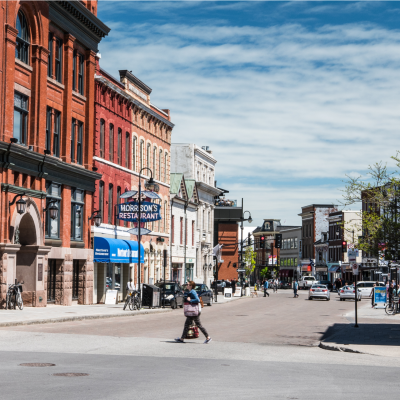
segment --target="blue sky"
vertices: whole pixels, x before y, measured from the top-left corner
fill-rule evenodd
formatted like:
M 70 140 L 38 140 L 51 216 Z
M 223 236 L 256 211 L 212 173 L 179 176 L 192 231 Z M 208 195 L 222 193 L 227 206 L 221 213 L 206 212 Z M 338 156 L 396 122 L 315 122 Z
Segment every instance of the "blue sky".
M 216 175 L 218 186 L 228 189 L 232 199 L 244 198 L 245 209 L 251 211 L 255 224 L 260 225 L 263 218 L 280 218 L 284 224 L 300 224 L 301 207 L 313 203 L 339 203 L 346 175 L 365 175 L 368 165 L 383 160 L 394 166 L 390 159 L 400 148 L 399 122 L 400 84 L 400 2 L 112 2 L 100 1 L 98 17 L 113 29 L 100 46 L 102 67 L 118 77 L 118 69 L 129 69 L 153 89 L 151 101 L 160 108 L 170 108 L 174 124 L 173 142 L 189 142 L 210 146 L 217 160 Z

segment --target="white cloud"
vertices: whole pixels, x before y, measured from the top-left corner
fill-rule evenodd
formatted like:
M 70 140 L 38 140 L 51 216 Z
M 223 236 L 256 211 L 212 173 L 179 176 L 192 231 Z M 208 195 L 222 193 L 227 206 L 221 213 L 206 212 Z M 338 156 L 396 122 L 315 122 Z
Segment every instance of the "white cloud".
M 217 178 L 228 190 L 233 188 L 237 198 L 244 197 L 257 213 L 257 219 L 272 216 L 294 222 L 292 218 L 298 214 L 300 207 L 308 203 L 336 201 L 341 195 L 332 188 L 340 185 L 346 173 L 365 172 L 367 166 L 375 161 L 386 160 L 400 148 L 399 121 L 400 83 L 398 76 L 400 61 L 400 31 L 387 29 L 371 24 L 327 25 L 313 31 L 297 24 L 290 24 L 264 27 L 219 25 L 149 24 L 125 24 L 119 23 L 110 24 L 114 28 L 107 40 L 101 44 L 101 66 L 117 76 L 117 69 L 128 69 L 153 88 L 152 102 L 163 108 L 170 108 L 175 126 L 173 133 L 173 142 L 193 142 L 211 147 L 217 160 Z M 264 186 L 246 186 L 246 190 L 241 190 L 243 183 L 255 180 L 276 189 L 266 192 L 265 203 L 258 194 Z M 327 186 L 315 186 L 314 179 L 324 180 Z

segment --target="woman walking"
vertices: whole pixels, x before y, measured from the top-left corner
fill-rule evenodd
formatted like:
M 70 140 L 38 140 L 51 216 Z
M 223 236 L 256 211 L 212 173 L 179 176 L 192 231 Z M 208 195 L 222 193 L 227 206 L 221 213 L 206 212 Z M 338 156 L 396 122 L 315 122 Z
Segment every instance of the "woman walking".
M 205 328 L 201 324 L 200 319 L 200 315 L 198 306 L 200 302 L 199 297 L 194 289 L 196 285 L 193 281 L 189 281 L 188 284 L 187 289 L 189 292 L 185 301 L 185 306 L 187 302 L 196 307 L 197 305 L 197 315 L 190 316 L 186 315 L 186 306 L 185 309 L 185 313 L 186 319 L 184 329 L 183 327 L 182 337 L 175 338 L 175 342 L 184 343 L 187 334 L 190 326 L 194 322 L 197 326 L 203 333 L 206 338 L 205 343 L 210 343 L 212 339 L 208 334 Z M 196 314 L 196 311 L 193 312 Z
M 179 343 L 184 343 L 184 339 L 186 338 L 189 328 L 192 324 L 194 322 L 204 335 L 206 339 L 204 343 L 207 344 L 212 340 L 208 334 L 206 330 L 202 325 L 200 319 L 200 315 L 198 306 L 200 302 L 199 298 L 196 291 L 194 290 L 195 286 L 195 282 L 189 280 L 187 288 L 189 292 L 187 295 L 186 302 L 194 306 L 194 311 L 191 311 L 190 314 L 196 314 L 196 307 L 197 309 L 197 315 L 186 315 L 186 306 L 185 309 L 185 316 L 187 317 L 185 323 L 182 335 L 180 338 L 175 338 L 175 341 Z

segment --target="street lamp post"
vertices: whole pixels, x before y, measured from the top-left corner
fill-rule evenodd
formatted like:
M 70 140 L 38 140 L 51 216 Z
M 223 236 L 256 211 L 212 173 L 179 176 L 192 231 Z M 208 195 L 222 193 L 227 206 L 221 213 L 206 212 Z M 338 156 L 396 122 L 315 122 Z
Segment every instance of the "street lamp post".
M 241 242 L 240 255 L 240 268 L 242 268 L 243 258 L 243 239 L 244 221 L 249 221 L 247 222 L 252 223 L 253 219 L 252 221 L 251 213 L 248 211 L 244 211 L 243 213 L 242 211 L 241 225 L 241 239 L 240 244 Z M 246 219 L 244 217 L 245 213 L 249 213 L 249 217 Z M 242 200 L 242 209 L 243 211 L 243 198 Z
M 140 170 L 139 174 L 138 195 L 138 252 L 138 291 L 140 300 L 142 301 L 141 286 L 140 288 L 141 282 L 141 250 L 140 246 L 141 238 L 141 179 L 141 175 L 142 171 L 146 170 L 150 171 L 150 178 L 145 184 L 145 188 L 151 191 L 158 191 L 158 186 L 153 179 L 152 169 L 145 167 Z

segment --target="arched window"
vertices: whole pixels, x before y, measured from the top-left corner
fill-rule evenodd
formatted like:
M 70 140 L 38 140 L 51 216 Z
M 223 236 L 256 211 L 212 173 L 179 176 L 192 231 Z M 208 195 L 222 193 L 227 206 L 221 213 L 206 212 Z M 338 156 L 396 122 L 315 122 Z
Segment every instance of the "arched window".
M 129 158 L 130 140 L 129 134 L 130 133 L 126 132 L 125 153 L 125 167 L 128 168 L 129 168 Z
M 104 119 L 101 119 L 100 122 L 100 157 L 104 158 L 104 150 L 105 132 L 105 123 Z
M 137 160 L 136 159 L 136 152 L 137 140 L 136 136 L 133 136 L 132 154 L 133 154 L 132 166 L 132 170 L 135 171 L 136 171 L 136 164 Z
M 167 169 L 168 157 L 168 153 L 165 153 L 164 168 L 164 182 L 167 182 Z
M 120 128 L 118 128 L 117 141 L 117 163 L 120 165 L 122 165 L 122 129 Z
M 99 210 L 102 212 L 100 213 L 102 216 L 102 220 L 104 223 L 104 214 L 105 216 L 104 209 L 105 211 L 104 202 L 104 182 L 102 181 L 100 181 L 99 192 Z
M 150 161 L 151 145 L 149 142 L 147 145 L 147 168 L 150 168 Z
M 144 142 L 142 139 L 140 142 L 140 169 L 139 173 L 142 170 L 143 166 L 144 149 Z
M 29 51 L 30 43 L 29 32 L 29 28 L 25 17 L 23 13 L 19 12 L 17 17 L 16 24 L 16 28 L 18 31 L 18 35 L 16 41 L 16 50 L 15 57 L 25 63 L 29 65 Z
M 157 149 L 155 146 L 153 149 L 153 176 L 155 179 L 156 175 L 156 163 Z
M 108 224 L 112 224 L 113 222 L 113 208 L 114 210 L 113 203 L 113 186 L 111 183 L 109 186 L 108 206 Z
M 167 201 L 165 201 L 164 204 L 164 233 L 167 233 L 166 226 L 168 225 L 166 224 L 167 218 Z
M 114 128 L 113 124 L 110 124 L 109 127 L 109 159 L 112 163 L 113 162 L 113 158 L 114 146 L 113 148 L 114 140 Z
M 161 177 L 162 163 L 162 149 L 160 149 L 159 154 L 159 181 L 161 181 Z

